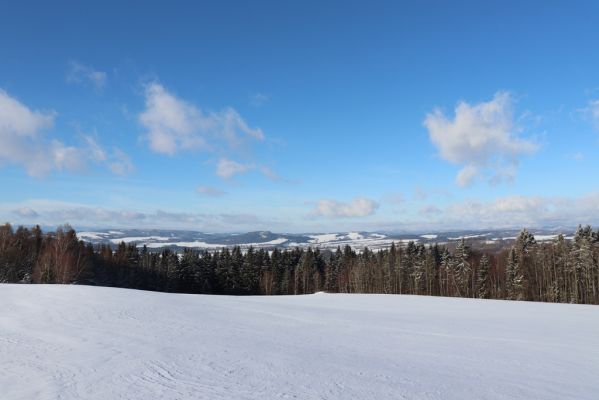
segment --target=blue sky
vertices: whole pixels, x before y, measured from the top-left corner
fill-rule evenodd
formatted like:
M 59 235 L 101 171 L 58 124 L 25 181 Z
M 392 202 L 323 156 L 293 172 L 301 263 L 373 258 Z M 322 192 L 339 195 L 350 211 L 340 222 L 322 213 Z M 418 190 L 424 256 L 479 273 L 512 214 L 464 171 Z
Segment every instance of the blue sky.
M 289 232 L 352 230 L 433 230 L 599 223 L 599 191 L 596 178 L 599 171 L 599 4 L 585 1 L 467 2 L 189 2 L 98 2 L 94 4 L 22 1 L 3 5 L 0 15 L 0 183 L 4 189 L 0 201 L 0 219 L 13 223 L 55 225 L 68 222 L 77 227 L 153 227 L 222 231 L 269 230 Z

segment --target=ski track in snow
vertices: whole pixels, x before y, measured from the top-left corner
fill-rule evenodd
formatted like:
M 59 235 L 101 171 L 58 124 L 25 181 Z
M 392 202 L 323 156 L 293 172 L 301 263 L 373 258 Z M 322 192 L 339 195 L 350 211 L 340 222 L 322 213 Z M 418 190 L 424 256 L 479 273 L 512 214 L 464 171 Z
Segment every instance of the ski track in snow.
M 389 295 L 342 295 L 324 294 L 272 297 L 240 297 L 169 294 L 100 287 L 50 285 L 4 285 L 0 285 L 0 384 L 2 400 L 31 399 L 412 399 L 557 399 L 596 400 L 599 388 L 599 306 L 590 306 Z

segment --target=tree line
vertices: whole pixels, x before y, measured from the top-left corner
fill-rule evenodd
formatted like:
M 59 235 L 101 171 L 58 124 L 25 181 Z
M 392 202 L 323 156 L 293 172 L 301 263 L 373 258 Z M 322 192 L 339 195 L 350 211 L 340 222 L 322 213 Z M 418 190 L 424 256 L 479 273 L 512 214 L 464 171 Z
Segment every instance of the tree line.
M 60 227 L 54 232 L 45 233 L 37 226 L 33 228 L 19 227 L 15 230 L 10 224 L 0 225 L 0 282 L 83 284 L 172 292 L 241 295 L 295 295 L 324 291 L 338 293 L 373 293 L 404 294 L 591 304 L 599 304 L 599 231 L 593 231 L 590 226 L 579 227 L 571 241 L 560 235 L 551 242 L 537 242 L 530 232 L 523 230 L 510 247 L 489 254 L 473 249 L 464 238 L 449 246 L 411 242 L 374 252 L 366 248 L 358 252 L 348 246 L 332 251 L 321 251 L 317 248 L 261 249 L 233 247 L 213 252 L 185 249 L 179 253 L 167 248 L 156 253 L 130 244 L 121 243 L 115 248 L 105 244 L 94 246 L 78 239 L 75 231 L 68 226 Z

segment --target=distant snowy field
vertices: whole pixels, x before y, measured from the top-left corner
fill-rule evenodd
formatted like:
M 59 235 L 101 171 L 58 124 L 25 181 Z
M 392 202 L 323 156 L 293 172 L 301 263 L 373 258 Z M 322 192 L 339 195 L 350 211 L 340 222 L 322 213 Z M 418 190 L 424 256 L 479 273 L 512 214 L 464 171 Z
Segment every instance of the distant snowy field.
M 87 286 L 0 285 L 0 397 L 4 400 L 27 399 L 339 399 L 558 399 L 595 400 L 599 398 L 599 307 L 389 295 L 343 295 L 321 294 L 292 297 L 236 297 L 169 294 Z

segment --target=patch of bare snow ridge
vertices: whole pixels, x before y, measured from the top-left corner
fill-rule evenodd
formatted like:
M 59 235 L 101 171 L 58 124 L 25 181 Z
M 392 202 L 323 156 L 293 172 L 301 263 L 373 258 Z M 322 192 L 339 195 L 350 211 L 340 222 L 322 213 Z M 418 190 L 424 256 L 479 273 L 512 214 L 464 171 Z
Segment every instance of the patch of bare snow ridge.
M 312 238 L 308 241 L 311 243 L 324 243 L 334 241 L 338 239 L 338 235 L 333 233 L 334 234 L 329 234 L 309 235 L 310 238 Z

